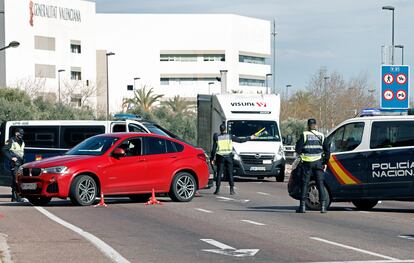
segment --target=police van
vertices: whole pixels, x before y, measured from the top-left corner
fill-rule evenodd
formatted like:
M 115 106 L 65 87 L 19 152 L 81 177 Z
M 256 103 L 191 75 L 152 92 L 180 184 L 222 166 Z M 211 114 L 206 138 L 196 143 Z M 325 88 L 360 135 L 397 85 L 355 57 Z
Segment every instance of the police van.
M 41 159 L 63 154 L 68 150 L 84 140 L 92 136 L 103 133 L 132 132 L 153 133 L 169 137 L 177 138 L 178 137 L 155 123 L 141 119 L 139 117 L 126 114 L 115 115 L 118 120 L 109 121 L 79 120 L 52 120 L 30 121 L 10 121 L 1 124 L 0 135 L 0 148 L 10 138 L 14 136 L 15 129 L 20 128 L 24 128 L 25 154 L 25 162 L 29 162 Z M 10 181 L 11 177 L 9 169 L 10 163 L 0 154 L 0 185 L 10 185 Z
M 325 176 L 325 187 L 329 197 L 329 203 L 350 201 L 359 209 L 365 210 L 373 208 L 380 200 L 393 200 L 410 201 L 414 200 L 414 116 L 406 115 L 402 116 L 379 116 L 361 117 L 350 119 L 342 123 L 330 133 L 327 137 L 331 152 L 331 156 Z M 299 199 L 300 169 L 300 161 L 296 159 L 288 186 L 289 193 L 294 199 Z M 311 180 L 306 205 L 311 209 L 320 209 L 318 194 L 315 182 Z

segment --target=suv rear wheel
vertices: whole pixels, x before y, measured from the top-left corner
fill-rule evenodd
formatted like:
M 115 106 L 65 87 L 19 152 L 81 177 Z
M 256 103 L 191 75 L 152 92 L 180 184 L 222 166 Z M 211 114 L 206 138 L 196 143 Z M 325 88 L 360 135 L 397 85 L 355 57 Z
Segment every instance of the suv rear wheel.
M 189 173 L 185 172 L 180 172 L 174 177 L 169 194 L 170 198 L 174 201 L 183 202 L 187 202 L 192 200 L 197 190 L 197 183 L 194 177 L 194 176 Z
M 378 202 L 378 200 L 354 200 L 352 202 L 357 209 L 362 210 L 369 210 L 376 206 Z

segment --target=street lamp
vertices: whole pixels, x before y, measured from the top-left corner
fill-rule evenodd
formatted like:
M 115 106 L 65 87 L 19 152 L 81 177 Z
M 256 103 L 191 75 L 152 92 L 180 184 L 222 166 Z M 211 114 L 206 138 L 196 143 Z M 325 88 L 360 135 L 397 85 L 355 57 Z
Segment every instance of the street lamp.
M 213 82 L 209 82 L 208 85 L 208 93 L 210 96 L 211 92 L 211 85 L 216 84 Z
M 269 88 L 268 85 L 269 87 L 269 82 L 268 78 L 272 76 L 272 75 L 273 74 L 270 73 L 266 74 L 266 94 L 269 94 Z
M 286 96 L 285 94 L 286 98 L 287 101 L 288 98 L 288 88 L 293 86 L 291 84 L 287 84 L 286 87 Z
M 0 48 L 0 51 L 4 50 L 8 48 L 15 48 L 19 46 L 20 44 L 19 42 L 15 41 L 11 41 L 8 46 L 7 46 Z
M 108 121 L 109 117 L 109 81 L 108 70 L 109 72 L 108 67 L 108 57 L 116 54 L 113 52 L 108 52 L 110 53 L 106 53 L 106 74 L 107 90 L 107 97 L 106 118 Z
M 401 61 L 401 65 L 404 65 L 404 45 L 395 45 L 395 48 L 400 48 L 402 50 L 401 59 L 402 63 Z
M 136 80 L 140 80 L 140 77 L 134 77 L 134 92 L 136 89 L 136 83 L 135 85 Z
M 395 8 L 392 6 L 383 6 L 382 9 L 384 10 L 388 10 L 392 11 L 392 56 L 391 60 L 393 66 L 394 64 L 394 14 Z
M 324 115 L 324 125 L 323 125 L 326 133 L 327 116 L 327 81 L 330 77 L 329 76 L 325 76 L 324 79 L 324 94 L 325 92 L 324 97 L 325 97 L 324 102 L 324 106 L 325 110 Z
M 60 77 L 60 73 L 66 71 L 63 69 L 59 69 L 58 72 L 58 100 L 60 104 L 61 102 L 61 88 Z

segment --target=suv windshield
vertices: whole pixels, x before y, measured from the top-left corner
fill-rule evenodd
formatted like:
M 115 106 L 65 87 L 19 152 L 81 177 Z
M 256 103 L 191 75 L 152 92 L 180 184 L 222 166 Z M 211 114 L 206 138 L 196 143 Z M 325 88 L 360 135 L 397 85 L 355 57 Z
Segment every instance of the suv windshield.
M 109 137 L 100 136 L 96 137 L 92 137 L 84 141 L 73 148 L 66 153 L 66 155 L 90 155 L 97 156 L 102 155 L 120 138 L 114 137 Z
M 254 135 L 256 136 L 255 141 L 280 141 L 278 126 L 275 121 L 228 121 L 228 129 L 229 133 L 238 137 L 243 138 L 250 137 L 248 136 Z

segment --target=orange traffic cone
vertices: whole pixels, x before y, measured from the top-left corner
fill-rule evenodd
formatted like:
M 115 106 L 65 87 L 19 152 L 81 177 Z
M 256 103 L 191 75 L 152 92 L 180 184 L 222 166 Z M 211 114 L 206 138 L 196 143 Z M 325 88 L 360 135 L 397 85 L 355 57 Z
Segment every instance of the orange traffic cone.
M 144 204 L 147 205 L 153 205 L 157 204 L 162 205 L 162 203 L 156 199 L 155 194 L 154 187 L 152 190 L 152 195 L 149 199 L 149 201 Z
M 102 207 L 100 206 L 109 207 L 105 204 L 104 199 L 104 195 L 102 191 L 101 190 L 100 201 L 97 205 L 93 206 L 96 207 Z

